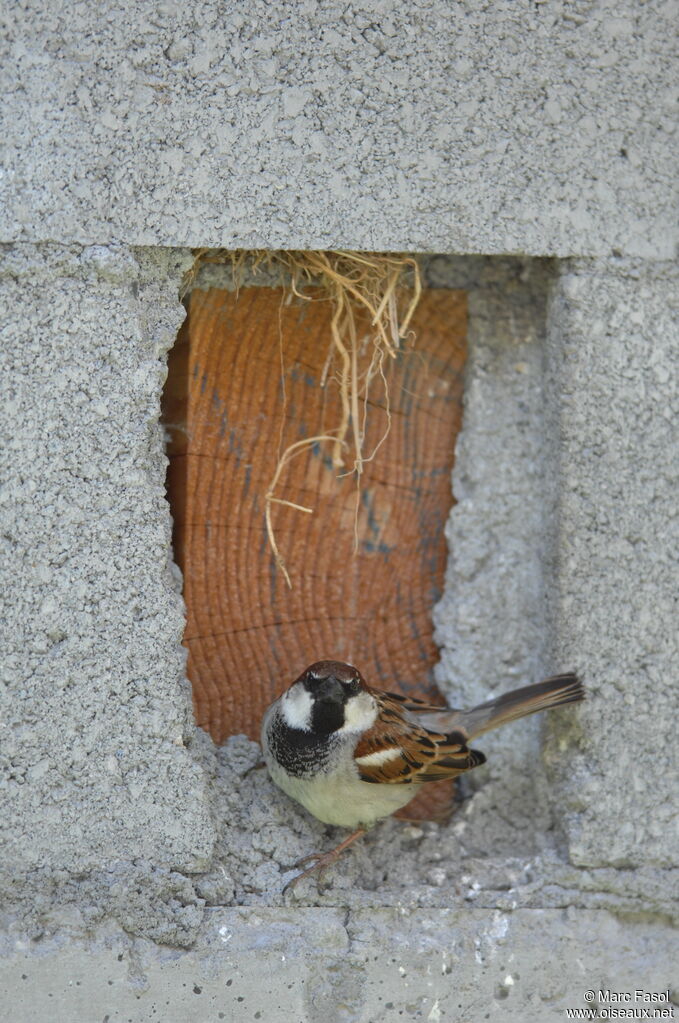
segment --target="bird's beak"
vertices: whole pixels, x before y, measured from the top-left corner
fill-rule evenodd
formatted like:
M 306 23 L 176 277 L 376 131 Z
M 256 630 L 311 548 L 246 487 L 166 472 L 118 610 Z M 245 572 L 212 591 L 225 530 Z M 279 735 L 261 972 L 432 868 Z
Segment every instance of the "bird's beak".
M 328 677 L 315 691 L 314 696 L 316 700 L 329 704 L 343 705 L 345 701 L 343 688 L 340 682 L 334 677 Z

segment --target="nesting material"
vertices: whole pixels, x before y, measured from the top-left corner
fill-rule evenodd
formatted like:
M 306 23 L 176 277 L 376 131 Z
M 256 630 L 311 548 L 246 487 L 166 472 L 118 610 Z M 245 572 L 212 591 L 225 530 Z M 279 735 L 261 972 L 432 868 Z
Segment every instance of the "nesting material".
M 357 486 L 354 549 L 358 550 L 358 515 L 362 471 L 365 463 L 373 459 L 388 435 L 391 425 L 389 392 L 384 369 L 386 360 L 394 358 L 405 345 L 415 343 L 410 324 L 422 291 L 418 263 L 410 256 L 330 251 L 200 250 L 196 251 L 194 263 L 185 278 L 184 292 L 189 291 L 204 263 L 226 263 L 231 265 L 235 286 L 239 287 L 246 273 L 254 276 L 263 269 L 279 271 L 286 291 L 286 301 L 329 302 L 332 306 L 328 350 L 320 386 L 337 386 L 340 395 L 341 417 L 336 426 L 322 434 L 305 438 L 280 451 L 277 466 L 265 496 L 267 533 L 273 556 L 288 585 L 292 586 L 291 578 L 276 541 L 271 505 L 282 504 L 306 514 L 314 512 L 310 507 L 278 497 L 276 491 L 288 463 L 317 443 L 330 446 L 332 463 L 338 475 L 354 474 Z M 364 450 L 371 387 L 377 377 L 383 382 L 385 396 L 384 411 L 385 423 L 381 438 L 369 453 Z M 282 371 L 284 409 L 286 397 Z

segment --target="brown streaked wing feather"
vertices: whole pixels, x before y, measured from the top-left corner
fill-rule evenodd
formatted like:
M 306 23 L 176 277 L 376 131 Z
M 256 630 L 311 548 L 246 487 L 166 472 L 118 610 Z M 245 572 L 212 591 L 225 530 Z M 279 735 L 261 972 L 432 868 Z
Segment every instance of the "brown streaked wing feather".
M 434 704 L 418 698 L 390 692 L 379 694 L 391 701 L 396 701 L 398 705 L 408 710 L 420 713 L 444 713 L 449 709 L 446 705 Z M 373 689 L 373 695 L 377 695 Z
M 461 710 L 450 708 L 426 708 L 411 701 L 404 705 L 423 727 L 449 734 L 454 731 L 459 733 L 465 742 L 472 741 L 491 729 L 532 714 L 580 701 L 585 695 L 582 684 L 575 674 L 569 673 L 547 678 L 541 682 L 523 687 L 503 694 L 475 707 Z
M 353 754 L 362 780 L 376 783 L 403 784 L 428 782 L 451 778 L 484 762 L 485 758 L 482 754 L 467 747 L 461 734 L 446 735 L 428 730 L 405 716 L 404 711 L 416 702 L 419 709 L 430 708 L 425 702 L 401 698 L 395 694 L 378 693 L 373 690 L 373 694 L 380 704 L 380 714 L 374 726 L 362 736 Z

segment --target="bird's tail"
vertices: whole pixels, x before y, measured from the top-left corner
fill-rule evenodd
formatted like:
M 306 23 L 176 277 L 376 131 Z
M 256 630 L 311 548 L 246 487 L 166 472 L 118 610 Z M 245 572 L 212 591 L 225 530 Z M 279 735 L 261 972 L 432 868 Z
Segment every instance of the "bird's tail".
M 576 674 L 568 673 L 551 677 L 541 682 L 509 692 L 471 709 L 451 712 L 450 716 L 446 715 L 446 730 L 450 721 L 450 730 L 461 729 L 469 740 L 474 739 L 485 732 L 522 717 L 584 699 L 584 689 Z

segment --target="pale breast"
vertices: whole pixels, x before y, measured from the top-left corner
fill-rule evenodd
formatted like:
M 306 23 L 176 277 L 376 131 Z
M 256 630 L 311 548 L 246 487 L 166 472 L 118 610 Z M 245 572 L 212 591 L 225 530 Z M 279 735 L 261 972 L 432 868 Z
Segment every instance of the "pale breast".
M 356 776 L 334 774 L 330 775 L 318 775 L 311 781 L 299 778 L 273 778 L 281 788 L 294 799 L 302 804 L 307 810 L 324 823 L 354 829 L 361 827 L 369 828 L 402 807 L 414 797 L 419 787 L 415 785 L 377 785 L 364 782 Z
M 363 782 L 353 757 L 358 735 L 336 733 L 334 737 L 316 736 L 311 733 L 289 728 L 277 713 L 274 705 L 265 715 L 262 731 L 262 744 L 264 756 L 272 780 L 287 794 L 301 804 L 312 814 L 324 823 L 347 828 L 369 827 L 398 810 L 415 796 L 420 786 L 416 784 L 379 784 Z

